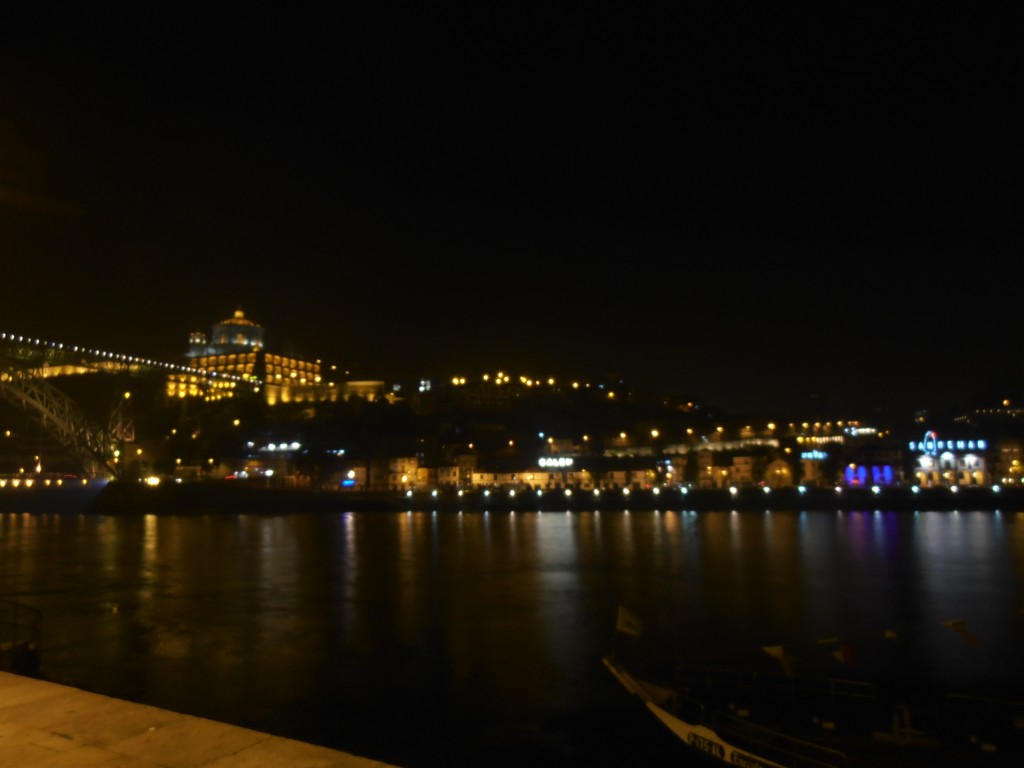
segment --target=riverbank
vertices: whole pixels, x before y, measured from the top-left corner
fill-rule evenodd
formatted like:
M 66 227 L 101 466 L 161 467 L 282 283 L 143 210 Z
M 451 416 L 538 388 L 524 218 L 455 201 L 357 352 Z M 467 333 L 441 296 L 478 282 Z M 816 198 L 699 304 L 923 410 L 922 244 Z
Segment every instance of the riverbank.
M 119 699 L 40 679 L 0 672 L 0 766 L 58 765 L 70 768 L 103 765 L 129 765 L 141 768 L 220 766 L 224 768 L 244 768 L 260 765 L 335 768 L 390 768 L 385 763 L 376 760 L 275 735 Z
M 148 486 L 139 483 L 113 482 L 71 486 L 6 489 L 0 495 L 0 512 L 122 514 L 208 514 L 225 513 L 277 514 L 286 512 L 403 511 L 586 511 L 590 510 L 683 511 L 724 510 L 865 511 L 1024 510 L 1024 490 L 973 487 L 954 490 L 946 488 L 927 489 L 891 488 L 876 491 L 860 488 L 826 489 L 781 489 L 743 488 L 732 491 L 715 489 L 664 489 L 587 491 L 482 489 L 401 492 L 297 489 L 268 487 L 239 481 L 212 481 Z

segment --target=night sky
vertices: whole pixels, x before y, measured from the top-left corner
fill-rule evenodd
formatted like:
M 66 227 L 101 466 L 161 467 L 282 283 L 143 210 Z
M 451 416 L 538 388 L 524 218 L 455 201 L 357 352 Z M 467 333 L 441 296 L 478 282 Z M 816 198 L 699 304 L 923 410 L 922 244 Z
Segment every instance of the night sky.
M 886 407 L 937 406 L 1020 390 L 1021 152 L 1019 49 L 1010 20 L 970 5 L 940 18 L 932 4 L 777 4 L 718 2 L 667 10 L 645 5 L 538 4 L 536 8 L 375 3 L 319 10 L 284 4 L 266 12 L 206 5 L 199 14 L 160 4 L 4 10 L 0 22 L 0 330 L 174 360 L 186 350 L 187 337 L 240 309 L 266 327 L 268 348 L 336 362 L 358 378 L 474 375 L 485 370 L 601 379 L 621 376 L 639 387 L 689 394 L 732 411 L 769 412 L 812 407 L 848 413 Z

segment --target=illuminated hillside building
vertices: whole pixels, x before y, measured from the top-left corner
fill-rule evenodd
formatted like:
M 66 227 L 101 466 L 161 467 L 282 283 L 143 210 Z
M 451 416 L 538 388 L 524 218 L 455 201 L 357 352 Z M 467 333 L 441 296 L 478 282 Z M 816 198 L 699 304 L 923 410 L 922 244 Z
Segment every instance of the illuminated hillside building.
M 238 377 L 241 382 L 233 382 L 233 386 L 214 391 L 214 398 L 234 395 L 237 387 L 249 382 L 256 392 L 260 392 L 268 405 L 333 401 L 338 399 L 339 388 L 335 383 L 324 380 L 321 361 L 308 361 L 267 351 L 264 347 L 264 328 L 246 317 L 240 308 L 231 317 L 213 325 L 209 337 L 203 332 L 192 332 L 189 337 L 189 348 L 186 354 L 189 368 L 224 376 Z M 198 396 L 210 397 L 210 390 L 203 390 L 198 385 L 202 377 L 181 373 L 169 377 L 168 394 L 180 398 Z

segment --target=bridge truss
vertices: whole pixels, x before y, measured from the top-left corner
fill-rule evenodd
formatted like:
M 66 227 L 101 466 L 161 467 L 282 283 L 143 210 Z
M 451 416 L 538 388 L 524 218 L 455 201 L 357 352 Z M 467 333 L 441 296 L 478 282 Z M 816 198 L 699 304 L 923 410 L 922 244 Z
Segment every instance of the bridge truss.
M 124 463 L 116 453 L 126 444 L 135 440 L 131 403 L 127 396 L 117 400 L 104 427 L 92 422 L 73 399 L 48 381 L 69 376 L 104 374 L 149 379 L 156 377 L 184 381 L 199 392 L 217 396 L 227 388 L 240 387 L 239 391 L 258 393 L 262 383 L 255 379 L 79 346 L 37 339 L 9 333 L 0 333 L 0 398 L 20 408 L 39 424 L 89 476 L 120 477 Z
M 0 398 L 20 408 L 39 421 L 43 429 L 56 440 L 74 461 L 79 464 L 86 476 L 116 478 L 120 473 L 117 451 L 127 441 L 134 440 L 134 429 L 127 403 L 118 402 L 106 427 L 98 427 L 90 421 L 72 399 L 46 381 L 40 372 L 6 356 L 0 356 Z

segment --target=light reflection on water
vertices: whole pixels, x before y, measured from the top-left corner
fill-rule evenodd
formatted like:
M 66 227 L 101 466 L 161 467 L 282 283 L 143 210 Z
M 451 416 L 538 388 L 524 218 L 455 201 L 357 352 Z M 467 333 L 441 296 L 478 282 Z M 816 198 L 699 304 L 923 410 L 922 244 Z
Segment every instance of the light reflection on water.
M 632 757 L 638 741 L 649 741 L 650 759 L 668 758 L 677 745 L 653 740 L 599 662 L 612 645 L 616 607 L 624 602 L 643 618 L 646 631 L 690 659 L 777 643 L 810 646 L 822 638 L 841 638 L 863 649 L 856 662 L 867 670 L 886 630 L 899 634 L 908 650 L 901 660 L 908 674 L 961 686 L 997 683 L 1022 695 L 1024 668 L 1016 653 L 1024 640 L 1024 513 L 1018 512 L 666 512 L 436 512 L 106 517 L 0 514 L 0 595 L 41 608 L 44 614 L 43 666 L 48 675 L 108 694 L 323 744 L 403 765 L 515 764 L 524 760 L 593 765 Z M 963 619 L 969 637 L 943 624 Z

